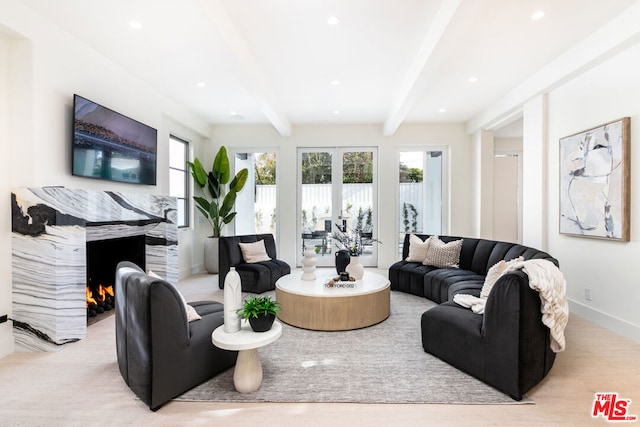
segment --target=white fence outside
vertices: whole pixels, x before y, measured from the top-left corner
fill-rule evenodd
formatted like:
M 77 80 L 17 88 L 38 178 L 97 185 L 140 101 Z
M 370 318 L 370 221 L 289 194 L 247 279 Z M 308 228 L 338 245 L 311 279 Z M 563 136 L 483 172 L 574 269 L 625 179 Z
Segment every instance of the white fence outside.
M 307 221 L 305 231 L 324 230 L 324 220 L 331 220 L 332 196 L 332 184 L 307 184 L 302 186 L 302 198 L 304 202 L 301 208 L 306 214 Z M 255 215 L 257 232 L 273 232 L 275 227 L 276 204 L 276 185 L 257 185 L 255 196 Z M 403 203 L 411 204 L 417 211 L 416 221 L 418 225 L 416 229 L 410 228 L 414 218 L 409 214 L 408 218 L 410 231 L 422 232 L 423 216 L 423 185 L 419 183 L 401 183 L 399 187 L 399 203 L 398 210 L 399 214 L 398 231 L 403 233 L 405 229 L 403 213 Z M 353 228 L 360 208 L 364 211 L 373 206 L 373 189 L 371 184 L 344 184 L 343 188 L 345 216 L 351 218 L 352 222 L 349 226 Z

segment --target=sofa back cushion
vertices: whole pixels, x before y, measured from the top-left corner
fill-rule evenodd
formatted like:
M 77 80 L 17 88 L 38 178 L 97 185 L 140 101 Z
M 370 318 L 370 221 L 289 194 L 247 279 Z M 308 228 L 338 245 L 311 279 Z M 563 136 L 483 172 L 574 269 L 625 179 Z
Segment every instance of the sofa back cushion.
M 446 243 L 462 239 L 462 247 L 460 252 L 459 269 L 469 270 L 482 275 L 486 275 L 490 267 L 502 260 L 508 261 L 521 256 L 526 260 L 531 259 L 546 259 L 559 266 L 558 261 L 547 253 L 542 251 L 515 243 L 454 236 L 439 236 L 440 240 Z M 403 259 L 406 259 L 409 253 L 410 234 L 406 234 L 403 245 Z M 424 240 L 432 236 L 424 234 L 417 234 L 415 235 Z

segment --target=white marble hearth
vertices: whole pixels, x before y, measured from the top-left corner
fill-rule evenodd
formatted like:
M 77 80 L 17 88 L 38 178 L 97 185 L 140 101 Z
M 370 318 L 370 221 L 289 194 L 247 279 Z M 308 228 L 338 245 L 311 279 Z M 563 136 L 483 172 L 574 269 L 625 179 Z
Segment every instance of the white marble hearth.
M 54 187 L 14 189 L 12 193 L 12 258 L 14 335 L 17 351 L 56 351 L 69 343 L 86 337 L 86 241 L 92 241 L 142 235 L 146 238 L 145 248 L 146 268 L 155 271 L 176 285 L 178 280 L 177 257 L 176 198 L 146 194 L 133 194 Z

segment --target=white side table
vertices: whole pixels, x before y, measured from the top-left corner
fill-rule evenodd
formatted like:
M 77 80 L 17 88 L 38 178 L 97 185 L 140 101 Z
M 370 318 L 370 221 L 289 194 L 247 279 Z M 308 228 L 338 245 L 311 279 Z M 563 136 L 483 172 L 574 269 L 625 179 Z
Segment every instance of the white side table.
M 228 333 L 224 331 L 224 324 L 215 329 L 212 334 L 212 341 L 214 345 L 222 349 L 239 351 L 238 356 L 234 370 L 234 385 L 237 391 L 241 393 L 248 393 L 256 391 L 261 385 L 263 372 L 257 348 L 267 345 L 277 340 L 282 334 L 282 324 L 276 320 L 270 330 L 265 332 L 254 332 L 247 321 L 243 319 L 241 325 L 241 330 L 234 333 Z

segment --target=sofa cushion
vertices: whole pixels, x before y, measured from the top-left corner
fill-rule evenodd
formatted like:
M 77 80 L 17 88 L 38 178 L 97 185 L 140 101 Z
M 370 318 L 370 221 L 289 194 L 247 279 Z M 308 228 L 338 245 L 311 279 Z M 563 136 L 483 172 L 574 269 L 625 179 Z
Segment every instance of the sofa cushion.
M 246 263 L 255 263 L 267 261 L 272 260 L 267 254 L 264 240 L 259 240 L 251 243 L 239 243 L 243 258 Z
M 414 234 L 411 234 L 409 240 L 409 255 L 405 259 L 405 261 L 410 262 L 418 262 L 422 263 L 427 257 L 428 252 L 431 241 L 434 237 L 430 237 L 424 241 L 419 237 Z
M 433 236 L 427 240 L 431 241 L 428 247 L 427 256 L 422 263 L 426 265 L 442 268 L 458 268 L 459 266 L 460 255 L 463 241 L 462 239 L 453 241 L 446 243 L 441 240 L 436 236 Z
M 485 277 L 469 270 L 449 268 L 435 268 L 424 274 L 423 285 L 424 286 L 423 295 L 434 302 L 441 303 L 450 299 L 451 287 L 456 285 L 456 293 L 466 290 L 481 289 Z

